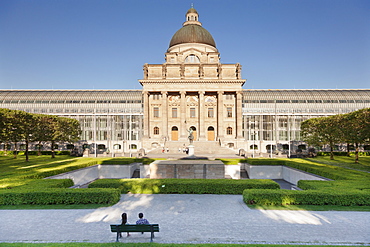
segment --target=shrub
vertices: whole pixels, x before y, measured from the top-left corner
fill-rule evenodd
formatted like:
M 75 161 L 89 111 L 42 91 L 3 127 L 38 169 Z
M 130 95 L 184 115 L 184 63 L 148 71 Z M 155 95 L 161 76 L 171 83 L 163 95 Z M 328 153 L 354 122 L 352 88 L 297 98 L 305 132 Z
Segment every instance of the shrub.
M 276 182 L 267 179 L 251 180 L 238 180 L 216 179 L 101 179 L 90 184 L 88 188 L 119 188 L 123 194 L 128 192 L 135 193 L 158 194 L 171 194 L 175 193 L 182 194 L 242 194 L 245 189 L 257 188 L 262 189 L 276 189 L 280 187 Z
M 11 205 L 32 204 L 37 205 L 60 204 L 112 204 L 117 203 L 120 199 L 120 191 L 116 189 L 42 189 L 38 190 L 26 189 L 15 189 L 11 190 L 7 189 L 2 189 L 0 192 L 0 205 Z
M 246 204 L 273 205 L 330 205 L 351 206 L 355 205 L 364 206 L 364 205 L 369 206 L 370 204 L 370 193 L 366 191 L 339 191 L 317 190 L 298 191 L 290 190 L 265 190 L 254 189 L 250 190 L 244 190 L 243 195 L 243 199 Z

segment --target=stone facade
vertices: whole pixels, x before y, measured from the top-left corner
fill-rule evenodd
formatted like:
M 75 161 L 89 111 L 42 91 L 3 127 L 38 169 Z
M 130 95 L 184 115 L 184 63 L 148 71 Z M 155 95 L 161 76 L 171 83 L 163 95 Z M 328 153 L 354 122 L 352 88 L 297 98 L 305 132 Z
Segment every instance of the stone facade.
M 198 14 L 193 8 L 186 13 L 186 20 L 181 29 L 172 38 L 170 46 L 165 54 L 165 64 L 144 64 L 144 80 L 139 80 L 143 88 L 144 125 L 143 148 L 148 149 L 162 142 L 186 142 L 189 129 L 193 129 L 194 141 L 201 141 L 234 143 L 234 147 L 238 147 L 238 142 L 242 141 L 241 133 L 242 113 L 242 87 L 246 80 L 241 79 L 241 64 L 220 64 L 220 55 L 210 34 L 202 27 L 199 21 Z

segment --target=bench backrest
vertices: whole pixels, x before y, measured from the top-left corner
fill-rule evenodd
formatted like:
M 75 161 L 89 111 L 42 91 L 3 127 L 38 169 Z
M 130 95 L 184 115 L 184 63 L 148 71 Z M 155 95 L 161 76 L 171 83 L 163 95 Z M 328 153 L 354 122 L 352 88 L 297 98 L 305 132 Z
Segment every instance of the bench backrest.
M 159 224 L 145 224 L 141 225 L 131 224 L 128 224 L 124 225 L 110 225 L 111 229 L 111 232 L 118 232 L 116 231 L 123 232 L 159 232 Z

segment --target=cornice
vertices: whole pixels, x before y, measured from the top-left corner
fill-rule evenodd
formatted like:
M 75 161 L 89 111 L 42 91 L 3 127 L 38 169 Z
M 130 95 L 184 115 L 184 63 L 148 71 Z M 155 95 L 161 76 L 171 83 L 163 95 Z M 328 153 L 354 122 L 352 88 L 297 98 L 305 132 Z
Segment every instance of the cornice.
M 205 83 L 215 83 L 213 84 L 220 83 L 243 83 L 243 84 L 247 81 L 244 79 L 229 79 L 231 80 L 225 79 L 187 79 L 189 80 L 183 79 L 172 79 L 174 80 L 168 79 L 164 79 L 166 80 L 160 79 L 156 80 L 152 79 L 150 80 L 140 80 L 138 81 L 142 84 L 144 83 L 153 84 L 159 84 L 157 83 L 166 84 L 178 84 L 182 83 L 191 84 L 196 83 L 194 84 Z

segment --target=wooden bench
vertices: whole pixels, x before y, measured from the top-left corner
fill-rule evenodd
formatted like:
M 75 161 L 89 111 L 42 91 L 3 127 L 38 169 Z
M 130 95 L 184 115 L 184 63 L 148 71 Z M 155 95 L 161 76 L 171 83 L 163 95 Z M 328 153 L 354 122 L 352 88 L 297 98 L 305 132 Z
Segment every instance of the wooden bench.
M 154 232 L 159 232 L 159 224 L 144 224 L 140 225 L 132 224 L 128 224 L 124 225 L 110 225 L 111 229 L 111 232 L 117 232 L 116 242 L 120 242 L 118 241 L 120 233 L 125 232 L 151 232 L 151 243 L 153 240 L 154 236 Z

